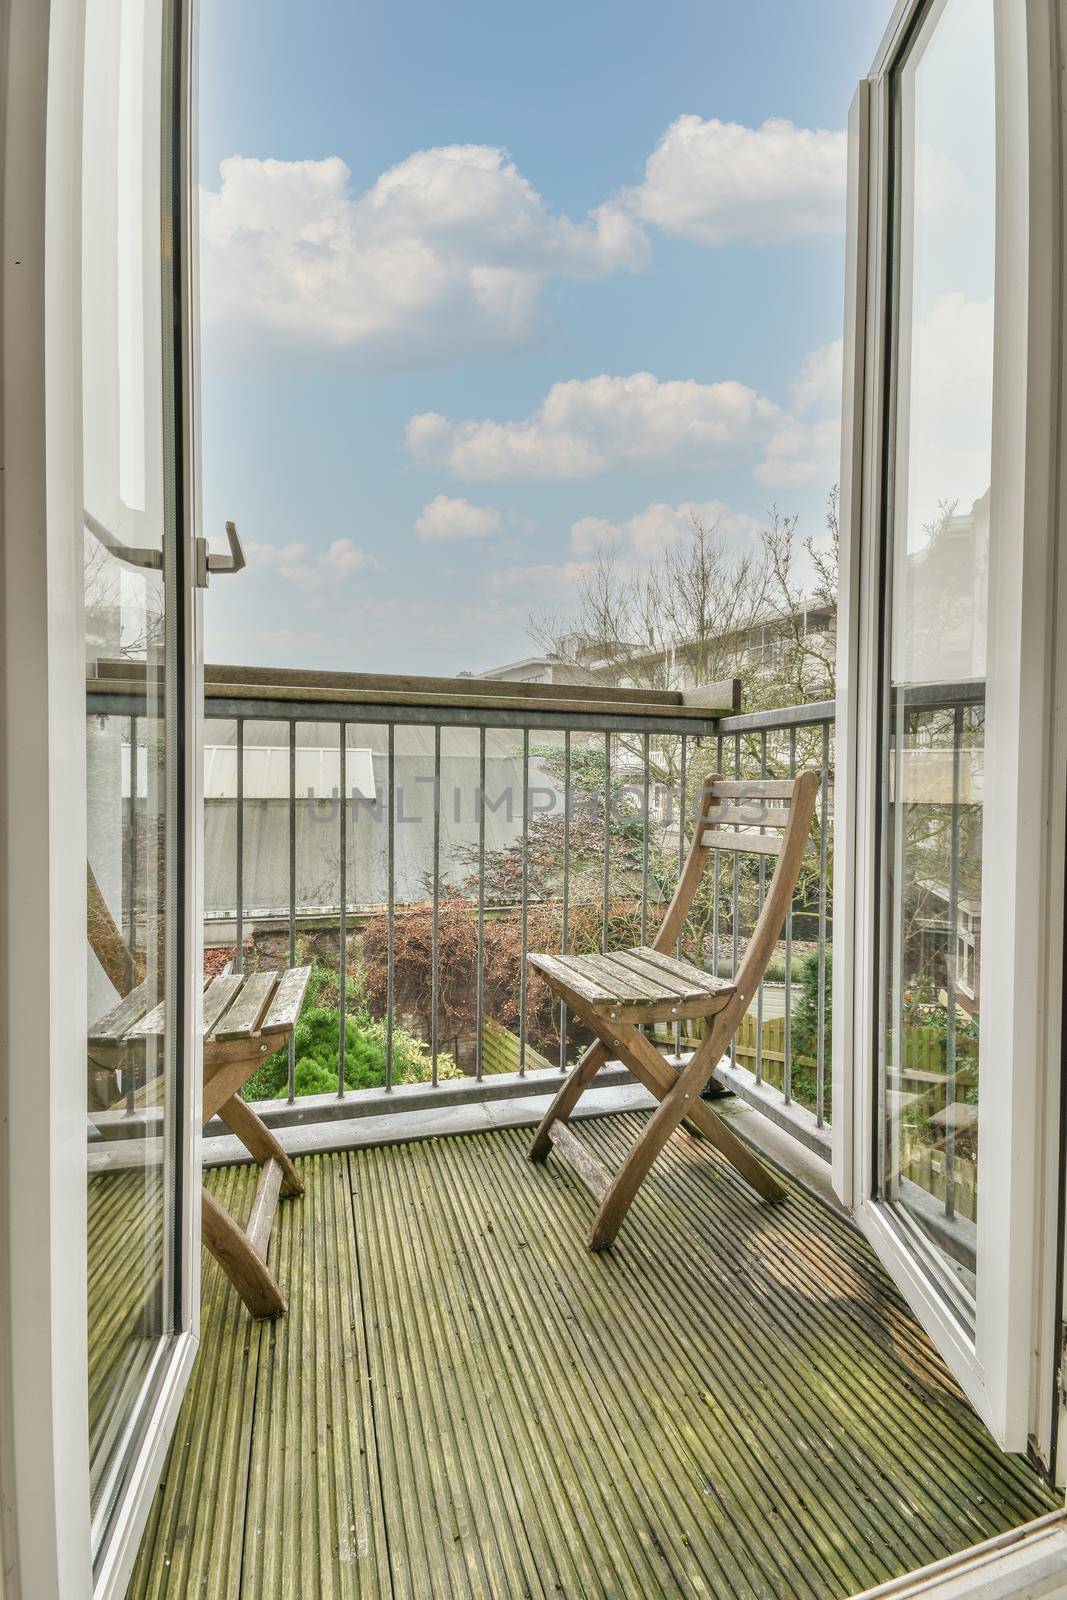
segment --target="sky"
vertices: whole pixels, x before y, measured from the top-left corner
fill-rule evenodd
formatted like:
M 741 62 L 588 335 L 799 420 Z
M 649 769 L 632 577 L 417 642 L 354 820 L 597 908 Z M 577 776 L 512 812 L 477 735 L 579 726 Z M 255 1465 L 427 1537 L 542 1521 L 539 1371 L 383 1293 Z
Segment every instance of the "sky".
M 224 521 L 235 520 L 250 562 L 242 575 L 214 582 L 204 601 L 208 661 L 375 672 L 451 673 L 489 669 L 534 654 L 529 613 L 567 611 L 582 571 L 602 547 L 637 565 L 684 536 L 692 514 L 717 523 L 737 548 L 750 548 L 773 508 L 800 517 L 800 533 L 818 535 L 837 468 L 843 287 L 845 126 L 852 93 L 876 52 L 890 0 L 663 0 L 657 5 L 463 0 L 459 6 L 331 0 L 202 0 L 200 153 L 203 497 L 205 531 L 222 549 Z

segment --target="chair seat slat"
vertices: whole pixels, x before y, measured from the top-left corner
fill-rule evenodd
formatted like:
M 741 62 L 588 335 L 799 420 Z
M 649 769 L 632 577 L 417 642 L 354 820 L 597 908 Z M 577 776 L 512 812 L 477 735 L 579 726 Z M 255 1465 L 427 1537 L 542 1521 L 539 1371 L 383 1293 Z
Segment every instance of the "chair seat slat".
M 633 953 L 644 961 L 653 964 L 682 979 L 702 987 L 709 993 L 716 994 L 732 989 L 733 985 L 730 980 L 720 978 L 678 958 L 657 950 L 653 947 L 640 946 Z
M 594 982 L 600 983 L 613 1000 L 637 1005 L 671 996 L 652 980 L 643 980 L 640 975 L 631 972 L 608 955 L 589 954 L 564 958 L 572 965 L 572 969 L 580 972 Z
M 570 964 L 573 958 L 552 956 L 542 953 L 531 953 L 527 960 L 549 981 L 554 978 L 569 986 L 591 1004 L 598 1007 L 611 1003 L 616 997 L 606 989 L 602 981 L 592 980 Z
M 625 974 L 627 981 L 631 982 L 650 999 L 657 1000 L 676 998 L 679 991 L 677 979 L 660 969 L 647 965 L 631 949 L 606 953 L 602 959 Z
M 650 958 L 656 953 L 635 949 L 617 954 L 633 972 L 646 976 L 660 991 L 659 998 L 694 1000 L 717 992 L 717 986 L 697 969 L 680 960 L 673 970 Z

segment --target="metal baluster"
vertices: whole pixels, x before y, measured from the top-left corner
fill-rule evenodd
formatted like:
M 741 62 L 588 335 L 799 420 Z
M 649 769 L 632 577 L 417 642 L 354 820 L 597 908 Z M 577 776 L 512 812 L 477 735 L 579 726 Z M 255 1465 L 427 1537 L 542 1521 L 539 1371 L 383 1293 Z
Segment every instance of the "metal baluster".
M 135 927 L 136 907 L 137 845 L 138 835 L 136 801 L 138 782 L 137 718 L 131 715 L 129 719 L 129 794 L 127 802 L 127 823 L 125 889 L 125 913 L 127 936 L 124 964 L 127 994 L 132 988 L 134 980 L 136 931 Z M 132 1116 L 136 1111 L 136 1072 L 130 1061 L 131 1047 L 126 1045 L 124 1055 L 125 1113 Z
M 386 1092 L 391 1092 L 393 1085 L 394 1014 L 395 992 L 395 831 L 396 809 L 395 776 L 395 723 L 389 722 L 388 727 L 387 752 L 387 798 L 388 806 L 387 829 L 387 992 L 385 1087 Z
M 756 1059 L 755 1074 L 757 1085 L 763 1082 L 763 1034 L 764 986 L 762 978 L 757 989 L 756 1004 L 757 1008 L 756 1025 Z M 758 858 L 758 907 L 757 916 L 762 912 L 765 894 L 765 857 L 761 854 Z M 767 734 L 765 729 L 761 734 L 760 778 L 765 779 L 767 771 Z M 761 826 L 759 832 L 762 837 L 767 831 Z
M 717 847 L 713 852 L 713 898 L 712 921 L 712 975 L 717 977 L 719 964 L 720 913 L 720 876 L 721 854 Z M 716 748 L 715 773 L 721 775 L 723 755 L 723 735 L 717 735 Z
M 236 724 L 236 843 L 235 847 L 236 905 L 236 945 L 234 965 L 236 974 L 243 974 L 244 902 L 243 888 L 244 826 L 243 802 L 244 797 L 244 718 L 238 718 Z
M 604 781 L 603 869 L 602 950 L 606 952 L 609 944 L 610 859 L 611 782 L 611 733 L 604 733 L 605 776 Z
M 738 964 L 739 934 L 739 853 L 736 849 L 731 851 L 732 859 L 732 890 L 733 900 L 732 923 L 732 979 L 736 983 Z M 741 773 L 740 734 L 734 734 L 734 778 L 740 780 Z M 736 1068 L 737 1064 L 737 1029 L 730 1042 L 731 1065 Z
M 441 774 L 441 728 L 438 723 L 434 728 L 433 841 L 432 923 L 431 967 L 431 1083 L 435 1088 L 439 1080 L 438 1058 L 439 954 L 440 864 Z
M 528 907 L 529 747 L 529 728 L 523 731 L 522 777 L 521 896 L 520 924 L 519 1031 L 519 1076 L 525 1077 L 526 1034 Z
M 678 871 L 680 880 L 684 866 L 686 846 L 685 827 L 685 820 L 688 814 L 686 800 L 687 764 L 687 737 L 683 734 L 680 740 L 680 754 L 679 763 L 680 789 L 678 811 Z M 676 1061 L 680 1056 L 682 1026 L 680 1019 L 674 1023 L 674 1048 Z M 676 958 L 680 958 L 682 951 L 682 940 L 680 928 L 675 947 Z
M 292 720 L 289 724 L 289 963 L 291 967 L 296 965 L 296 775 L 297 724 Z M 288 1076 L 287 1095 L 290 1105 L 295 1101 L 295 1030 L 290 1034 L 288 1046 Z
M 339 891 L 340 898 L 339 921 L 339 1043 L 338 1094 L 343 1099 L 345 1092 L 347 994 L 347 735 L 346 726 L 343 722 L 338 724 L 339 740 Z
M 484 981 L 484 923 L 485 901 L 485 796 L 486 774 L 486 731 L 483 725 L 479 731 L 478 843 L 477 967 L 476 984 L 477 1036 L 476 1041 L 476 1081 L 480 1082 L 483 1075 Z
M 817 1066 L 817 1126 L 823 1127 L 825 1119 L 824 1108 L 825 1086 L 825 1023 L 827 918 L 827 870 L 828 792 L 830 751 L 829 722 L 822 724 L 822 769 L 820 789 L 820 869 L 818 969 Z
M 952 1120 L 956 1098 L 957 1080 L 957 1016 L 960 829 L 961 762 L 964 727 L 963 706 L 956 706 L 953 715 L 953 743 L 952 798 L 949 875 L 949 925 L 946 958 L 947 993 L 945 1167 L 946 1182 L 945 1217 L 952 1220 L 955 1213 L 955 1128 Z
M 640 942 L 643 947 L 647 943 L 648 893 L 650 810 L 650 735 L 646 731 L 643 736 L 643 831 L 642 854 L 642 880 Z
M 571 733 L 568 729 L 564 735 L 564 814 L 561 953 L 566 955 L 568 951 L 569 927 L 570 826 L 571 820 Z M 560 1006 L 559 1066 L 562 1072 L 567 1068 L 566 1052 L 568 1009 L 564 1001 Z
M 792 997 L 791 991 L 792 975 L 793 898 L 791 898 L 786 917 L 785 996 L 784 1056 L 783 1071 L 783 1090 L 785 1103 L 790 1105 L 792 1098 Z M 789 774 L 792 779 L 796 777 L 796 727 L 789 729 Z

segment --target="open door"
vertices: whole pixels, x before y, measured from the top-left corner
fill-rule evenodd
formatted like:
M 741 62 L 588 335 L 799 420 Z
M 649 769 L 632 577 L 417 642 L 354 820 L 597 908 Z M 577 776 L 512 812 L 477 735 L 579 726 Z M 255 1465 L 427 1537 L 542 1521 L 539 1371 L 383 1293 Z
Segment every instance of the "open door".
M 1058 768 L 1052 711 L 1056 698 L 1054 472 L 1058 367 L 1054 10 L 1045 0 L 919 0 L 899 5 L 874 69 L 853 105 L 850 142 L 849 289 L 842 496 L 844 537 L 838 768 L 844 779 L 839 833 L 846 855 L 835 939 L 835 1172 L 839 1189 L 993 1433 L 1005 1449 L 1022 1450 L 1033 1430 L 1035 1303 L 1044 1264 L 1035 1226 L 1049 1183 L 1043 1127 L 1055 1104 L 1057 1066 L 1050 1045 L 1050 951 L 1058 950 L 1063 886 L 1052 879 Z
M 202 924 L 198 870 L 202 677 L 194 508 L 196 476 L 193 419 L 192 51 L 187 0 L 85 0 L 80 219 L 82 559 L 85 675 L 86 865 L 87 1363 L 91 1541 L 96 1593 L 121 1594 L 195 1350 L 199 1287 L 198 1052 Z M 150 1016 L 141 1039 L 122 1038 L 121 1008 L 140 989 Z

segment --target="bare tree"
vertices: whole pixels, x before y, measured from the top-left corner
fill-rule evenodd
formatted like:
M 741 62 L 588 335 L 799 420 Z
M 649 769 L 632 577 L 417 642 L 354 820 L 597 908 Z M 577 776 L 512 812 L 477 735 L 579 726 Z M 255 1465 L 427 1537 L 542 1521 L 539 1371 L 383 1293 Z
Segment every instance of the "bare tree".
M 595 675 L 613 681 L 625 679 L 631 686 L 668 689 L 717 681 L 743 672 L 746 635 L 767 602 L 769 570 L 764 553 L 737 552 L 728 542 L 719 520 L 709 525 L 694 515 L 685 536 L 644 566 L 622 563 L 615 548 L 603 544 L 576 586 L 576 608 L 571 614 L 541 614 L 530 617 L 529 634 L 545 651 L 560 660 L 589 668 Z
M 773 507 L 770 526 L 763 532 L 762 539 L 767 565 L 767 622 L 775 648 L 765 655 L 758 690 L 760 705 L 750 704 L 749 709 L 809 702 L 836 696 L 836 629 L 810 626 L 812 610 L 836 616 L 839 558 L 838 490 L 835 485 L 827 497 L 826 534 L 820 541 L 808 536 L 799 547 L 807 556 L 811 575 L 805 588 L 795 576 L 798 558 L 798 516 L 783 516 Z

